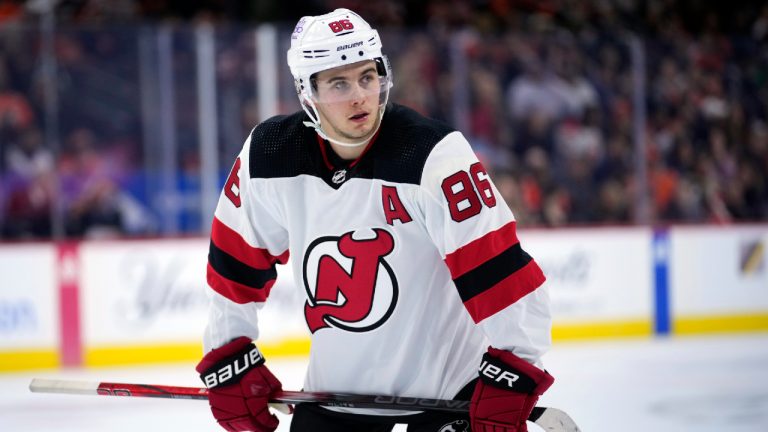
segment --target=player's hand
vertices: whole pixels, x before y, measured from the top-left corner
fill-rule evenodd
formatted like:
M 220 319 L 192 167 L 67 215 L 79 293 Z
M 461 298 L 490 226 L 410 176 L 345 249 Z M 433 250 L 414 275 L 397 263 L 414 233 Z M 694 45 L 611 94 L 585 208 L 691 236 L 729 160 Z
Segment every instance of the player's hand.
M 221 426 L 228 431 L 241 431 L 272 432 L 278 427 L 279 419 L 269 411 L 268 398 L 274 392 L 282 389 L 281 383 L 265 366 L 263 357 L 251 340 L 245 337 L 240 337 L 219 348 L 213 350 L 204 356 L 196 368 L 209 391 L 209 402 L 213 415 Z
M 473 394 L 470 407 L 471 431 L 476 432 L 527 432 L 526 421 L 540 396 L 553 384 L 554 378 L 546 372 L 509 352 L 490 347 L 484 356 L 479 371 L 479 378 Z

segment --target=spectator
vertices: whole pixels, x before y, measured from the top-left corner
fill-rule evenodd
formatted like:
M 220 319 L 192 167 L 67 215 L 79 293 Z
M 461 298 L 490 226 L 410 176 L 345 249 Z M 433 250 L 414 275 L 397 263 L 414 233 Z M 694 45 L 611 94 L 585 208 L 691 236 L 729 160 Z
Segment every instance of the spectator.
M 522 121 L 531 114 L 541 116 L 544 122 L 551 125 L 566 112 L 567 104 L 561 93 L 562 83 L 558 77 L 549 71 L 546 63 L 537 55 L 532 54 L 522 63 L 526 66 L 523 75 L 515 79 L 510 85 L 508 91 L 508 104 L 511 117 L 516 123 Z
M 7 196 L 4 213 L 5 219 L 2 230 L 3 236 L 10 238 L 44 238 L 51 235 L 52 206 L 54 193 L 54 169 L 53 157 L 50 151 L 43 146 L 42 133 L 37 129 L 32 127 L 21 132 L 17 142 L 11 144 L 6 155 L 7 164 L 4 189 Z
M 661 214 L 658 215 L 660 219 L 675 222 L 704 222 L 706 219 L 706 212 L 704 200 L 704 192 L 697 182 L 688 176 L 684 176 L 675 182 L 673 194 L 670 201 L 667 206 L 661 208 Z
M 9 59 L 4 58 L 0 53 L 0 128 L 18 131 L 31 127 L 34 120 L 34 112 L 27 97 L 12 86 L 8 63 Z
M 61 187 L 64 199 L 66 234 L 70 236 L 83 237 L 109 237 L 125 234 L 147 234 L 154 231 L 155 223 L 143 207 L 120 187 L 120 179 L 126 170 L 120 159 L 99 149 L 98 139 L 92 130 L 85 128 L 75 128 L 66 139 L 67 150 L 60 163 Z

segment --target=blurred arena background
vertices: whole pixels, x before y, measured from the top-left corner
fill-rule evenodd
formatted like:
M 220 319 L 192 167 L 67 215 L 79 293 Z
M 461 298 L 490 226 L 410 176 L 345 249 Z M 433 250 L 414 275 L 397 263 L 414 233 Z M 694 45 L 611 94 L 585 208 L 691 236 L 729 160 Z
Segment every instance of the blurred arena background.
M 299 17 L 348 6 L 378 27 L 395 72 L 392 100 L 454 125 L 467 136 L 518 219 L 522 238 L 547 273 L 553 303 L 556 364 L 578 358 L 572 341 L 602 350 L 622 349 L 627 340 L 653 344 L 662 357 L 670 340 L 696 334 L 712 340 L 711 346 L 743 355 L 721 363 L 728 370 L 748 358 L 766 365 L 765 349 L 756 354 L 726 345 L 727 335 L 750 332 L 746 346 L 765 345 L 768 315 L 768 6 L 758 1 L 632 0 L 426 0 L 408 1 L 60 0 L 0 1 L 0 374 L 8 383 L 30 371 L 181 362 L 187 368 L 201 356 L 200 336 L 206 320 L 205 267 L 209 226 L 221 186 L 249 130 L 262 119 L 299 109 L 285 57 L 291 29 Z M 310 348 L 300 312 L 303 290 L 282 270 L 261 320 L 266 358 L 304 357 Z M 759 428 L 768 424 L 768 393 L 756 395 Z M 556 396 L 562 405 L 579 397 Z

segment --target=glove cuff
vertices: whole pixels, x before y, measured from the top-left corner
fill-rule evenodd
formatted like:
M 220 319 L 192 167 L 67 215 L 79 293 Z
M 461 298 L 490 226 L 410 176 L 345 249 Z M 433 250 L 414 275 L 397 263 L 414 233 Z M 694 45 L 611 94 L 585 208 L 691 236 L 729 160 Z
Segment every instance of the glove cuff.
M 485 384 L 499 388 L 520 393 L 541 395 L 553 384 L 554 378 L 546 371 L 538 368 L 510 352 L 489 347 L 488 352 L 484 354 L 479 371 L 479 377 Z
M 253 368 L 263 365 L 265 361 L 264 357 L 250 339 L 244 337 L 240 337 L 225 345 L 208 353 L 198 365 L 196 369 L 200 374 L 200 378 L 208 389 L 229 385 L 236 383 Z

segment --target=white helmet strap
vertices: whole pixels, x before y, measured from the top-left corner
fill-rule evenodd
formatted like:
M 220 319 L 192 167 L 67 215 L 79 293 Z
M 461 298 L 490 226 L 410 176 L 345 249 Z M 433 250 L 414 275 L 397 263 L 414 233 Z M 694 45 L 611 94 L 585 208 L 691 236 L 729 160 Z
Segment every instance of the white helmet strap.
M 304 121 L 303 124 L 307 127 L 313 128 L 320 137 L 341 147 L 352 148 L 359 147 L 367 144 L 370 140 L 377 132 L 381 124 L 386 103 L 379 109 L 377 122 L 372 131 L 369 138 L 356 142 L 346 142 L 334 139 L 330 137 L 323 131 L 317 108 L 311 100 L 307 101 L 305 99 L 305 103 L 302 103 L 303 108 L 310 118 L 310 121 Z
M 370 138 L 366 139 L 362 141 L 351 143 L 344 142 L 331 138 L 325 134 L 318 124 L 310 121 L 306 121 L 302 123 L 306 126 L 313 128 L 320 137 L 337 145 L 342 147 L 353 148 L 362 146 L 366 144 L 370 141 Z

